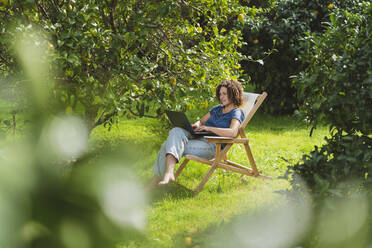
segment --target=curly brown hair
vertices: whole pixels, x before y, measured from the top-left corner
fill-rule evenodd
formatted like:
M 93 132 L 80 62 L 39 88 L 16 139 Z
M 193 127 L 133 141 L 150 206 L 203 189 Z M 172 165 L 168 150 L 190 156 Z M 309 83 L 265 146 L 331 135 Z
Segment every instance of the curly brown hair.
M 243 88 L 241 84 L 237 81 L 233 80 L 224 80 L 217 86 L 216 91 L 216 97 L 219 102 L 220 102 L 220 96 L 219 98 L 221 86 L 222 87 L 226 87 L 227 89 L 228 96 L 232 103 L 238 107 L 242 105 L 244 101 Z

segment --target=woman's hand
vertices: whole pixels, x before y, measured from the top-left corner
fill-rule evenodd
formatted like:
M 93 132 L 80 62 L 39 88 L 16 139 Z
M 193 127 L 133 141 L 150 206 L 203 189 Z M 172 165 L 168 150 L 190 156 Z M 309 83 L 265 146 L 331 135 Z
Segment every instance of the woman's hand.
M 198 128 L 201 126 L 200 121 L 195 122 L 197 123 L 192 124 L 192 128 L 196 130 Z
M 232 119 L 230 126 L 230 128 L 220 128 L 208 126 L 200 125 L 197 129 L 196 127 L 195 131 L 205 131 L 212 132 L 220 136 L 227 137 L 236 137 L 238 134 L 240 123 L 240 121 L 236 119 Z
M 200 125 L 200 126 L 195 128 L 195 131 L 210 131 L 209 127 L 210 129 L 210 127 L 202 125 Z
M 199 131 L 197 129 L 201 127 L 210 117 L 210 113 L 209 112 L 205 115 L 198 121 L 193 124 L 192 125 L 192 126 L 195 131 Z

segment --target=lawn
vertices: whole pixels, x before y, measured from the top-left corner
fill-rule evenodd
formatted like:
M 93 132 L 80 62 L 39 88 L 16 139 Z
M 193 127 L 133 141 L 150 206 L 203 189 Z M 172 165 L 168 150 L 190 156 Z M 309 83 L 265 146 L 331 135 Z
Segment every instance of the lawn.
M 272 176 L 275 180 L 267 180 L 243 177 L 234 173 L 218 170 L 214 173 L 198 196 L 193 196 L 192 191 L 198 184 L 209 168 L 201 164 L 190 162 L 176 182 L 159 188 L 150 193 L 149 200 L 146 210 L 147 224 L 142 236 L 119 242 L 117 247 L 215 247 L 220 245 L 217 237 L 222 229 L 230 227 L 241 215 L 258 212 L 263 209 L 273 209 L 283 201 L 285 197 L 277 192 L 289 188 L 289 183 L 285 180 L 278 178 L 285 173 L 288 166 L 296 163 L 301 160 L 303 154 L 311 151 L 315 145 L 321 145 L 329 130 L 325 127 L 317 128 L 309 138 L 310 127 L 304 123 L 292 117 L 276 117 L 257 114 L 247 126 L 246 130 L 257 165 L 261 173 Z M 144 185 L 152 179 L 151 169 L 158 150 L 166 138 L 169 127 L 160 120 L 143 118 L 139 119 L 121 120 L 118 125 L 112 127 L 110 131 L 102 126 L 93 130 L 90 143 L 98 152 L 101 146 L 109 146 L 111 150 L 124 149 L 130 144 L 135 153 L 129 164 L 125 163 L 141 181 Z M 229 154 L 229 158 L 243 164 L 249 165 L 243 146 L 234 146 Z M 198 116 L 198 112 L 188 112 L 189 116 L 192 120 Z

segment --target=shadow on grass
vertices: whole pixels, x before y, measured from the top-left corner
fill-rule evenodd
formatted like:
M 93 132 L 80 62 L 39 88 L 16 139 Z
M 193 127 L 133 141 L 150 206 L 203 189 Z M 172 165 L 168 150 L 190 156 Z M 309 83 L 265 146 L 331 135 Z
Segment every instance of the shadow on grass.
M 165 199 L 170 197 L 173 199 L 179 199 L 192 198 L 194 195 L 193 191 L 180 184 L 176 182 L 172 182 L 166 185 L 159 186 L 152 190 L 150 194 L 150 203 L 152 204 L 163 201 Z

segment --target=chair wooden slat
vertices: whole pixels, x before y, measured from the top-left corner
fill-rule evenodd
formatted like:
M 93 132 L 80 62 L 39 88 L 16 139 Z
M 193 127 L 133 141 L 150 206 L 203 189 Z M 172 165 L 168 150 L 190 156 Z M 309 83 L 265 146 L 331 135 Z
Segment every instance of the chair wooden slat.
M 206 136 L 203 138 L 206 138 L 208 142 L 213 143 L 248 143 L 248 139 L 246 138 L 237 138 L 225 137 L 221 137 L 215 136 L 217 137 L 211 136 Z
M 250 176 L 254 176 L 254 173 L 252 169 L 238 164 L 236 163 L 232 163 L 231 161 L 227 161 L 224 163 L 220 162 L 217 167 L 223 169 L 242 174 Z M 185 157 L 189 160 L 190 160 L 202 163 L 210 166 L 214 163 L 212 162 L 214 161 L 201 158 L 192 155 L 188 155 Z M 272 179 L 272 177 L 267 176 L 260 174 L 259 174 L 255 177 L 270 179 Z M 237 167 L 240 166 L 242 167 Z

